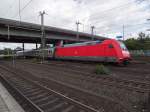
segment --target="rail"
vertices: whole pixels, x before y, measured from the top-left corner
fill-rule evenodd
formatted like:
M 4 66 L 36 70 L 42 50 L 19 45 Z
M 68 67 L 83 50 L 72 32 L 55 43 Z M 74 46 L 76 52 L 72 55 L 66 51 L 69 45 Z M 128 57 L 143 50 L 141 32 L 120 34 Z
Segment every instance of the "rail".
M 6 88 L 17 101 L 19 102 L 19 100 L 22 100 L 26 105 L 32 112 L 45 112 L 39 108 L 39 107 L 32 103 L 32 101 L 22 94 L 16 87 L 12 86 L 12 84 L 11 84 L 6 80 L 8 79 L 5 79 L 1 74 L 0 77 L 0 81 Z M 22 107 L 24 108 L 25 111 L 27 108 Z
M 17 73 L 13 71 L 9 71 L 8 68 L 3 67 L 1 66 L 2 68 L 9 72 L 11 72 L 11 73 L 16 75 L 22 78 L 27 81 L 28 81 L 44 90 L 50 91 L 51 92 L 55 94 L 56 95 L 57 95 L 63 99 L 66 100 L 72 104 L 77 106 L 88 112 L 102 112 L 91 107 L 80 102 L 66 96 L 62 94 L 51 89 L 41 85 L 38 83 L 26 78 L 23 76 L 18 75 Z M 19 97 L 22 98 L 25 103 L 31 108 L 33 109 L 33 112 L 45 112 L 42 110 L 29 99 L 24 95 L 23 95 L 21 91 L 20 91 L 16 88 L 11 85 L 7 80 L 8 79 L 5 79 L 1 74 L 0 76 L 0 81 L 2 81 L 2 82 L 7 89 L 11 91 L 8 92 L 12 93 L 11 92 L 16 94 L 18 98 Z

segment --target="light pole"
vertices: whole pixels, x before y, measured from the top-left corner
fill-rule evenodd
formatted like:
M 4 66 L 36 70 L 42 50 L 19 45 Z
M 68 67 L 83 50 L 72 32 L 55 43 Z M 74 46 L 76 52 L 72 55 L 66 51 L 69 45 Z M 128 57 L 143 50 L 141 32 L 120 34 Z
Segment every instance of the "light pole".
M 92 40 L 94 40 L 94 32 L 95 26 L 91 26 L 91 28 Z
M 12 58 L 12 63 L 14 68 L 15 66 L 15 49 L 12 50 L 12 56 L 13 54 Z
M 19 0 L 19 19 L 21 23 L 21 3 L 20 5 L 21 1 Z
M 147 21 L 150 21 L 150 19 L 147 19 Z M 150 29 L 147 29 L 147 31 L 150 31 Z
M 77 29 L 77 34 L 76 37 L 78 41 L 79 39 L 79 25 L 82 24 L 78 21 L 77 23 L 76 21 Z
M 10 26 L 8 24 L 8 32 L 7 30 L 8 36 L 8 41 L 10 38 Z
M 123 33 L 122 31 L 123 35 L 123 42 L 125 39 L 124 34 L 125 30 L 124 32 L 125 27 L 123 23 Z
M 84 24 L 82 24 L 83 26 L 83 33 L 84 31 Z
M 44 61 L 44 55 L 45 41 L 45 35 L 44 22 L 44 15 L 46 14 L 45 11 L 40 12 L 42 11 L 38 12 L 40 13 L 41 19 L 41 41 L 42 55 L 42 61 Z

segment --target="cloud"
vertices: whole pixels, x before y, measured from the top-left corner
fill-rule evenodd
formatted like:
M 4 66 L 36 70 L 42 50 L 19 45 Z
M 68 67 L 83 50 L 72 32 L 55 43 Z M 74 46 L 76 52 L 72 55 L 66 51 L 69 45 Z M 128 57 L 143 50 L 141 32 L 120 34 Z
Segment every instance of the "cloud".
M 146 31 L 146 29 L 150 27 L 150 26 L 146 20 L 148 18 L 150 18 L 150 0 L 106 0 L 53 0 L 32 0 L 32 1 L 21 13 L 21 17 L 22 21 L 31 22 L 40 24 L 39 10 L 40 11 L 45 10 L 47 14 L 46 16 L 45 14 L 45 25 L 48 25 L 63 28 L 74 30 L 76 30 L 76 26 L 75 21 L 79 21 L 83 24 L 79 26 L 79 30 L 84 32 L 91 33 L 90 28 L 93 24 L 96 27 L 95 32 L 97 32 L 97 34 L 112 35 L 117 34 L 121 35 L 122 33 L 122 29 L 123 23 L 125 26 L 125 37 L 129 34 L 133 34 L 137 33 L 141 31 Z M 0 17 L 13 19 L 18 20 L 19 20 L 18 11 L 18 0 L 6 0 L 0 3 Z M 21 2 L 21 8 L 22 8 L 31 0 L 20 0 Z M 137 24 L 142 24 L 140 25 L 135 25 Z

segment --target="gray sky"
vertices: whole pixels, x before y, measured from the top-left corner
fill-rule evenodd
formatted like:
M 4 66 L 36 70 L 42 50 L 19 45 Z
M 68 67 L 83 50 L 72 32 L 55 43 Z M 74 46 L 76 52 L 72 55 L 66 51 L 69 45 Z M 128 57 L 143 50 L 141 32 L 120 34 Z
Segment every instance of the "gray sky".
M 146 33 L 149 33 L 146 29 L 150 28 L 150 22 L 146 21 L 150 16 L 150 0 L 20 0 L 21 8 L 21 20 L 23 21 L 35 23 L 40 23 L 39 11 L 45 10 L 47 14 L 46 16 L 45 14 L 45 25 L 48 25 L 63 28 L 74 30 L 76 30 L 76 26 L 75 22 L 79 20 L 82 24 L 79 29 L 79 30 L 84 32 L 91 33 L 90 28 L 93 24 L 96 28 L 95 29 L 95 34 L 106 36 L 114 38 L 117 35 L 121 35 L 122 33 L 122 29 L 123 23 L 125 26 L 125 38 L 131 37 L 132 36 L 136 36 L 137 34 L 138 33 L 142 31 Z M 0 7 L 0 17 L 3 18 L 7 18 L 12 19 L 19 20 L 19 16 L 18 12 L 19 12 L 18 8 L 19 0 L 1 0 Z M 15 47 L 20 44 L 10 44 L 0 43 L 0 48 L 7 46 Z M 31 48 L 35 47 L 35 45 L 27 45 L 26 48 Z

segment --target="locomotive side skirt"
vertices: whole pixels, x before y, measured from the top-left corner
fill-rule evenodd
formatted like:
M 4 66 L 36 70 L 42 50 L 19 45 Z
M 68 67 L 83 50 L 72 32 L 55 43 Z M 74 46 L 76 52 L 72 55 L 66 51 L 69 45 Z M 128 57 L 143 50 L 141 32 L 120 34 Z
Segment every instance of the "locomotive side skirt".
M 55 56 L 55 59 L 59 59 L 68 60 L 73 60 L 86 61 L 92 61 L 105 62 L 117 62 L 117 58 L 115 57 L 108 57 L 100 56 L 102 57 L 94 56 L 88 56 L 84 57 L 80 56 L 62 56 L 58 57 L 60 56 Z

